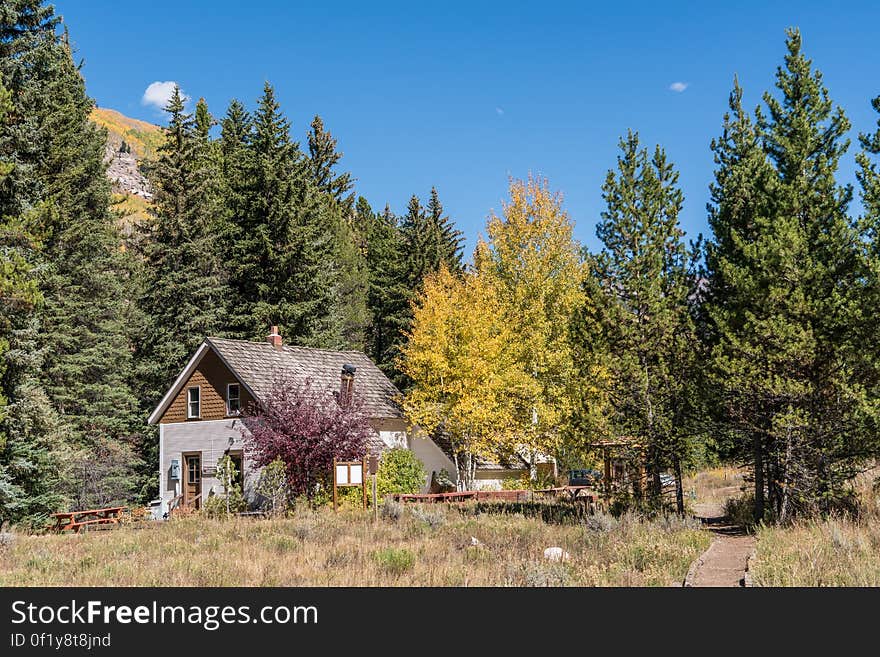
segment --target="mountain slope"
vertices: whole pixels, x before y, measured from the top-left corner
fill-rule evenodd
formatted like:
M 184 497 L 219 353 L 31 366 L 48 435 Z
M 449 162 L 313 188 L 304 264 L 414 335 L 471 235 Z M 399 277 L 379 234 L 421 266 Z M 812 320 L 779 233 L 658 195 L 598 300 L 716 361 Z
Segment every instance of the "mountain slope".
M 155 157 L 158 148 L 162 141 L 162 130 L 159 126 L 143 121 L 128 117 L 115 110 L 96 107 L 92 112 L 92 121 L 106 128 L 109 134 L 108 142 L 118 151 L 124 140 L 130 148 L 133 155 L 139 160 Z
M 107 129 L 108 137 L 105 159 L 108 163 L 107 177 L 112 181 L 116 204 L 115 209 L 121 213 L 123 224 L 127 225 L 147 218 L 152 194 L 149 184 L 141 170 L 142 161 L 154 158 L 164 136 L 160 127 L 150 123 L 128 117 L 115 110 L 96 107 L 91 113 L 92 122 Z

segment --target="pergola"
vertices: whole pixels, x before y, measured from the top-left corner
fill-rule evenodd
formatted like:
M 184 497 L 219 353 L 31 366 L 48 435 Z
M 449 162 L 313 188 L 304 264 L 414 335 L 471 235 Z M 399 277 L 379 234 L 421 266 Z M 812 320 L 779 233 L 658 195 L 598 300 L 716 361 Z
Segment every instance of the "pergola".
M 634 465 L 637 473 L 635 479 L 640 487 L 645 478 L 645 471 L 643 454 L 645 447 L 641 444 L 625 438 L 615 440 L 603 441 L 586 444 L 588 449 L 602 451 L 603 469 L 603 492 L 608 497 L 612 492 L 615 482 L 619 481 L 624 485 L 632 483 L 626 473 L 628 464 L 632 471 Z

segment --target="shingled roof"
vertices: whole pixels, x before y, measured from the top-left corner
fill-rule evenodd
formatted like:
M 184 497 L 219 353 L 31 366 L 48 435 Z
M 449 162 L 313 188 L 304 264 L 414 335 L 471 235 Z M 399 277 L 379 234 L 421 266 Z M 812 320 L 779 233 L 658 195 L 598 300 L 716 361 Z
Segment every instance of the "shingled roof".
M 372 418 L 402 418 L 403 414 L 396 401 L 399 391 L 366 354 L 356 351 L 338 351 L 287 345 L 277 348 L 266 342 L 256 342 L 210 337 L 206 341 L 258 399 L 268 395 L 277 376 L 289 376 L 301 382 L 309 378 L 314 385 L 334 391 L 339 389 L 342 366 L 348 363 L 356 367 L 354 383 L 355 394 L 363 399 L 365 412 Z
M 354 394 L 362 398 L 366 414 L 373 420 L 404 418 L 397 401 L 400 392 L 366 354 L 358 351 L 338 351 L 296 346 L 275 346 L 266 342 L 256 342 L 209 337 L 203 342 L 148 419 L 148 424 L 156 424 L 208 350 L 213 350 L 256 399 L 265 399 L 270 392 L 274 381 L 278 376 L 286 376 L 298 381 L 311 380 L 312 384 L 335 393 L 339 391 L 343 365 L 353 365 L 356 369 L 354 379 Z

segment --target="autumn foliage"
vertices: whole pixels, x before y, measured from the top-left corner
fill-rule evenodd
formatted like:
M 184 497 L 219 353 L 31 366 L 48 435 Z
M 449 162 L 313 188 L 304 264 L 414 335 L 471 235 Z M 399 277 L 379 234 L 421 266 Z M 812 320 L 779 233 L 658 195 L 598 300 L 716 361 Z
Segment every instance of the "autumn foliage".
M 368 439 L 372 431 L 359 397 L 355 396 L 350 403 L 341 406 L 333 392 L 319 387 L 309 380 L 301 382 L 281 377 L 275 380 L 272 392 L 244 418 L 245 431 L 243 432 L 249 455 L 257 467 L 267 466 L 278 458 L 285 464 L 290 492 L 294 495 L 304 495 L 311 499 L 320 485 L 331 476 L 333 460 L 359 460 L 364 456 Z
M 503 217 L 493 215 L 487 224 L 488 240 L 478 242 L 473 267 L 462 274 L 442 270 L 427 278 L 413 308 L 414 321 L 398 366 L 415 382 L 403 401 L 408 418 L 429 432 L 442 431 L 452 444 L 461 487 L 472 486 L 476 458 L 495 460 L 515 451 L 527 457 L 557 450 L 565 420 L 570 413 L 574 370 L 569 333 L 570 316 L 582 301 L 581 285 L 585 272 L 577 242 L 573 239 L 571 222 L 561 205 L 561 198 L 550 191 L 544 180 L 512 181 L 509 202 L 504 205 Z

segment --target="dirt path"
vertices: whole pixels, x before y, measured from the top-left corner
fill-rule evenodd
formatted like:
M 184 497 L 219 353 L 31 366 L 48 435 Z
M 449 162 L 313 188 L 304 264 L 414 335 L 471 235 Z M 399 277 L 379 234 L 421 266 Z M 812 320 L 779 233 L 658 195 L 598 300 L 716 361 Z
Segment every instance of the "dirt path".
M 749 558 L 755 547 L 755 537 L 745 533 L 740 527 L 728 524 L 720 508 L 715 505 L 697 505 L 696 514 L 715 535 L 710 547 L 692 564 L 684 583 L 685 587 L 730 587 L 745 586 L 746 572 Z

